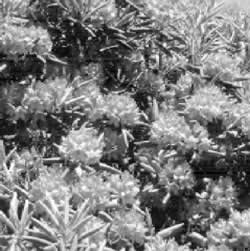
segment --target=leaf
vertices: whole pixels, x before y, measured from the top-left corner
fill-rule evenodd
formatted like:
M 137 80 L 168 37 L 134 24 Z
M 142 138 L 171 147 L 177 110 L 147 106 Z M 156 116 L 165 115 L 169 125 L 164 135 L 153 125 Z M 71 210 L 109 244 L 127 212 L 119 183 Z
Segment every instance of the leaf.
M 0 65 L 0 73 L 4 71 L 7 67 L 7 64 L 4 64 Z
M 103 221 L 111 223 L 113 220 L 113 218 L 107 213 L 103 211 L 100 211 L 98 215 Z
M 11 229 L 14 234 L 16 231 L 15 225 L 13 225 L 13 224 L 8 218 L 1 210 L 0 213 L 0 221 L 5 224 Z
M 66 248 L 65 244 L 63 240 L 64 239 L 60 239 L 60 244 L 59 242 L 60 247 L 60 251 L 67 251 Z
M 127 14 L 122 17 L 121 18 L 117 24 L 116 23 L 117 27 L 127 25 L 131 22 L 131 19 L 135 16 L 136 12 L 137 11 L 132 11 L 134 12 L 131 12 Z
M 4 145 L 3 140 L 0 140 L 0 165 L 3 165 L 4 161 L 5 163 L 6 157 L 5 149 Z
M 42 202 L 40 200 L 38 203 L 40 207 L 44 210 L 49 217 L 52 222 L 57 229 L 60 229 L 60 225 L 58 220 L 56 216 L 50 208 Z
M 88 19 L 96 12 L 107 5 L 108 3 L 107 1 L 106 3 L 102 3 L 91 11 L 86 15 L 83 17 L 81 21 L 84 22 Z
M 19 202 L 17 197 L 17 193 L 15 192 L 14 191 L 12 199 L 10 203 L 10 207 L 9 212 L 10 219 L 17 229 L 18 228 L 20 227 L 18 215 L 18 208 Z
M 90 209 L 88 205 L 89 201 L 90 200 L 86 200 L 80 207 L 74 215 L 71 221 L 71 225 L 76 225 L 79 221 L 80 219 L 85 217 L 89 211 L 89 209 Z
M 166 238 L 173 237 L 180 231 L 181 231 L 184 226 L 184 223 L 180 223 L 180 224 L 175 225 L 162 230 L 161 231 L 157 233 L 157 235 L 165 239 Z
M 22 238 L 23 240 L 28 241 L 36 245 L 41 246 L 39 245 L 43 245 L 48 246 L 53 244 L 49 241 L 39 238 L 31 236 L 23 236 Z
M 106 226 L 107 226 L 106 224 L 102 224 L 102 225 L 95 228 L 86 232 L 85 232 L 82 234 L 81 235 L 79 238 L 79 241 L 83 241 L 82 240 L 87 238 L 93 235 L 94 235 Z
M 64 204 L 64 223 L 67 228 L 68 222 L 69 224 L 70 212 L 70 207 L 69 200 L 68 196 L 66 196 Z
M 160 119 L 159 118 L 159 109 L 158 104 L 156 99 L 154 97 L 152 107 L 152 117 L 153 121 Z
M 87 216 L 87 217 L 78 222 L 77 224 L 73 226 L 72 230 L 76 232 L 77 232 L 85 225 L 94 217 L 92 216 Z
M 77 251 L 78 249 L 78 235 L 75 235 L 72 242 L 70 249 L 70 251 Z
M 104 163 L 99 163 L 99 168 L 100 170 L 104 170 L 114 174 L 121 174 L 121 171 L 115 168 Z
M 194 232 L 193 232 L 189 234 L 189 238 L 190 238 L 192 242 L 200 246 L 201 247 L 206 247 L 208 241 L 207 238 L 198 233 Z
M 31 219 L 33 212 L 29 213 L 29 205 L 30 205 L 28 200 L 25 200 L 25 202 L 22 214 L 20 224 L 20 228 L 21 226 L 22 231 L 24 231 L 28 224 Z
M 41 231 L 42 231 L 47 234 L 48 238 L 48 240 L 50 240 L 54 242 L 58 241 L 57 240 L 57 236 L 54 233 L 53 229 L 45 223 L 44 223 L 40 221 L 35 218 L 30 219 L 32 220 L 33 225 L 34 225 Z M 35 232 L 34 233 L 35 235 Z

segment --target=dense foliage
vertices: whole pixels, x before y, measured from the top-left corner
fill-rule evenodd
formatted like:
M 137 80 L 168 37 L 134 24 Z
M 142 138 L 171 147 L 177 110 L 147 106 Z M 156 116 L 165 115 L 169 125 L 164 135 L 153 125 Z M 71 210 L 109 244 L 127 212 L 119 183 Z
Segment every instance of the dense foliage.
M 245 250 L 250 247 L 250 202 L 249 198 L 250 180 L 249 164 L 250 160 L 250 51 L 250 18 L 247 8 L 241 8 L 238 1 L 188 0 L 169 1 L 147 0 L 0 0 L 0 250 L 19 251 L 23 250 L 40 251 L 110 251 L 114 250 L 147 251 L 219 251 Z

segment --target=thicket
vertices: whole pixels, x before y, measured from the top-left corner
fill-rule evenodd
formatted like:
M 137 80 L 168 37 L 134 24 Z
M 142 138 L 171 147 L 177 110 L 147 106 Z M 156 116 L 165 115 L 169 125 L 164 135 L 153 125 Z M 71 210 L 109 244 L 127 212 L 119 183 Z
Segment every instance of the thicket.
M 0 214 L 0 250 L 17 251 L 22 250 L 41 251 L 110 251 L 114 250 L 179 251 L 197 250 L 215 251 L 244 250 L 250 247 L 250 87 L 249 17 L 248 13 L 234 5 L 220 3 L 214 0 L 181 0 L 177 1 L 137 0 L 0 0 Z

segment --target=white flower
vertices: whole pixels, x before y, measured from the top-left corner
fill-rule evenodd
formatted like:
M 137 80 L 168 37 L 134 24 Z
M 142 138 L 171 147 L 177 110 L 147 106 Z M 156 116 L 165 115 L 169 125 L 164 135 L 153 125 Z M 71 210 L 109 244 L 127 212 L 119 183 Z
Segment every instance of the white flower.
M 195 94 L 190 98 L 186 100 L 186 107 L 185 111 L 187 112 L 188 116 L 191 120 L 196 120 L 202 124 L 206 124 L 215 120 L 223 120 L 226 114 L 230 112 L 234 104 L 235 103 L 228 98 L 218 87 L 214 86 L 207 86 L 197 90 Z
M 137 125 L 135 124 L 139 122 L 140 116 L 140 112 L 135 101 L 131 97 L 127 95 L 110 94 L 105 96 L 104 95 L 104 99 L 99 101 L 95 108 L 91 117 L 91 120 L 94 121 L 105 118 L 108 119 L 109 123 L 117 127 L 119 127 L 120 124 L 126 126 L 132 126 Z
M 59 147 L 60 151 L 65 156 L 63 157 L 72 159 L 74 161 L 80 161 L 87 165 L 92 164 L 98 163 L 102 155 L 104 144 L 103 139 L 103 135 L 98 136 L 97 131 L 93 128 L 89 128 L 85 126 L 87 125 L 83 125 L 79 130 L 71 130 L 68 136 L 63 138 L 62 143 Z
M 50 51 L 52 47 L 52 43 L 49 35 L 47 31 L 40 27 L 31 26 L 29 27 L 19 26 L 6 23 L 2 23 L 4 24 L 0 24 L 0 53 L 7 55 L 13 55 L 18 54 L 22 55 L 31 54 L 36 54 L 41 55 Z

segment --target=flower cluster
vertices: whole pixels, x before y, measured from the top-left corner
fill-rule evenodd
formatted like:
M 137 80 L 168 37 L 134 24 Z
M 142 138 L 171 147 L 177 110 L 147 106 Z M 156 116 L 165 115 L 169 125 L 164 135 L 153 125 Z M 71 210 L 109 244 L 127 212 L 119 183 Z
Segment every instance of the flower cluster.
M 29 113 L 39 113 L 48 112 L 52 111 L 54 100 L 53 94 L 47 91 L 46 92 L 46 88 L 45 84 L 41 83 L 36 86 L 39 88 L 34 88 L 31 86 L 27 88 L 24 97 L 22 101 L 22 105 L 25 110 Z
M 31 188 L 29 192 L 30 198 L 32 201 L 36 202 L 40 200 L 46 200 L 46 197 L 48 194 L 59 204 L 63 203 L 64 201 L 65 196 L 70 194 L 70 188 L 62 177 L 62 172 L 57 170 L 58 169 L 51 169 L 50 171 L 43 169 L 44 170 L 40 170 L 40 174 L 38 178 L 31 183 Z
M 77 204 L 83 200 L 87 199 L 89 200 L 89 204 L 93 210 L 99 209 L 103 209 L 112 201 L 117 201 L 126 206 L 129 205 L 133 205 L 137 203 L 137 199 L 136 197 L 139 192 L 139 188 L 136 179 L 128 173 L 126 172 L 120 175 L 111 175 L 104 178 L 100 176 L 96 175 L 82 175 L 79 182 L 75 185 L 73 189 L 73 193 L 74 203 Z
M 136 203 L 136 197 L 138 194 L 140 190 L 138 181 L 131 175 L 127 172 L 125 172 L 120 175 L 112 175 L 109 179 L 110 186 L 111 190 L 111 192 L 114 196 L 120 200 L 123 205 L 132 205 Z
M 190 98 L 186 100 L 186 107 L 185 111 L 187 112 L 188 116 L 191 120 L 196 120 L 202 124 L 206 125 L 208 122 L 212 122 L 214 120 L 223 120 L 227 113 L 231 113 L 230 112 L 234 104 L 235 103 L 228 98 L 218 87 L 211 85 L 198 89 L 194 95 Z
M 103 135 L 98 136 L 98 132 L 93 128 L 87 127 L 85 123 L 79 130 L 73 130 L 69 132 L 68 136 L 63 137 L 61 145 L 59 147 L 60 152 L 66 159 L 70 159 L 74 161 L 79 161 L 86 165 L 90 165 L 93 164 L 98 163 L 102 155 L 103 150 L 104 146 Z
M 21 85 L 17 85 L 16 83 L 13 83 L 9 85 L 2 85 L 0 88 L 0 116 L 1 118 L 2 114 L 7 114 L 11 116 L 13 116 L 15 112 L 15 106 L 16 106 L 20 105 L 25 92 L 25 87 Z
M 45 82 L 41 82 L 39 81 L 28 87 L 25 91 L 21 102 L 21 106 L 18 106 L 15 112 L 15 119 L 21 119 L 25 120 L 27 114 L 41 113 L 48 112 L 53 112 L 61 106 L 67 99 L 72 98 L 72 93 L 71 95 L 72 89 L 68 85 L 67 80 L 63 78 L 57 78 L 53 80 L 48 80 Z
M 180 116 L 176 112 L 172 110 L 168 110 L 167 112 L 160 114 L 159 119 L 152 123 L 151 134 L 150 140 L 158 144 L 163 147 L 169 145 L 173 145 L 178 147 L 178 149 L 185 151 L 191 149 L 200 149 L 206 150 L 209 146 L 210 142 L 208 139 L 208 134 L 206 130 L 197 123 L 192 126 L 188 125 L 184 117 Z
M 39 27 L 32 26 L 28 27 L 22 27 L 6 23 L 0 24 L 0 53 L 6 55 L 19 55 L 36 54 L 41 55 L 50 51 L 52 46 L 52 43 L 50 39 L 49 35 L 47 31 Z
M 233 77 L 240 75 L 240 70 L 239 68 L 240 60 L 239 58 L 235 58 L 225 53 L 219 53 L 209 54 L 204 63 L 203 69 L 203 73 L 206 75 L 214 77 L 218 77 L 226 81 L 232 81 Z
M 171 239 L 167 241 L 163 240 L 161 237 L 157 236 L 158 237 L 155 237 L 149 242 L 145 244 L 146 249 L 144 250 L 149 251 L 167 251 L 165 250 L 172 251 L 190 251 L 191 249 L 186 245 L 182 246 L 177 243 L 174 239 Z
M 128 211 L 126 210 L 121 210 L 116 212 L 112 215 L 114 220 L 113 219 L 113 224 L 111 230 L 113 232 L 113 236 L 118 236 L 118 240 L 126 239 L 129 240 L 134 243 L 135 242 L 141 244 L 143 244 L 145 239 L 145 235 L 148 230 L 143 216 L 139 213 L 133 209 L 132 209 Z
M 227 221 L 222 219 L 212 225 L 210 230 L 207 234 L 208 238 L 211 242 L 211 243 L 218 244 L 225 244 L 233 248 L 237 247 L 248 248 L 250 244 L 250 226 L 249 222 L 250 218 L 250 210 L 246 210 L 241 213 L 238 211 L 233 211 L 230 216 L 230 217 Z
M 209 185 L 211 186 L 210 189 L 211 193 L 209 197 L 209 201 L 213 206 L 216 210 L 223 209 L 221 208 L 229 210 L 233 206 L 234 206 L 236 198 L 236 192 L 231 178 L 227 177 L 225 178 L 221 178 L 216 182 L 217 183 L 213 182 Z
M 127 95 L 110 94 L 105 96 L 104 95 L 103 101 L 99 102 L 92 114 L 91 118 L 92 122 L 100 119 L 106 118 L 110 124 L 118 128 L 120 124 L 128 127 L 133 126 L 137 123 L 139 122 L 140 116 L 140 112 L 134 99 Z
M 178 161 L 170 159 L 167 164 L 164 165 L 162 170 L 159 174 L 159 185 L 163 186 L 172 194 L 178 195 L 179 193 L 180 192 L 187 189 L 191 189 L 194 185 L 195 184 L 194 179 L 194 175 L 193 177 L 192 171 L 188 163 L 180 160 Z
M 192 132 L 196 140 L 196 148 L 195 148 L 199 153 L 207 151 L 210 147 L 212 143 L 212 142 L 209 138 L 208 132 L 206 128 L 202 126 L 197 122 L 195 121 L 191 126 Z
M 79 182 L 75 184 L 76 185 L 72 188 L 73 190 L 73 202 L 76 206 L 77 205 L 82 203 L 82 201 L 88 200 L 90 208 L 94 211 L 104 209 L 107 204 L 111 201 L 110 191 L 110 187 L 109 183 L 104 181 L 103 178 L 97 175 L 89 175 L 83 174 L 81 177 Z
M 173 86 L 176 98 L 177 97 L 185 97 L 190 94 L 190 92 L 194 83 L 194 76 L 190 73 L 186 72 L 184 76 L 183 74 L 177 82 L 176 86 Z
M 164 146 L 165 145 L 178 145 L 186 143 L 191 144 L 194 140 L 194 136 L 193 138 L 192 132 L 189 126 L 186 122 L 184 118 L 184 117 L 178 115 L 175 111 L 171 110 L 168 111 L 160 114 L 159 119 L 152 123 L 151 134 L 151 138 L 150 136 L 151 141 Z

